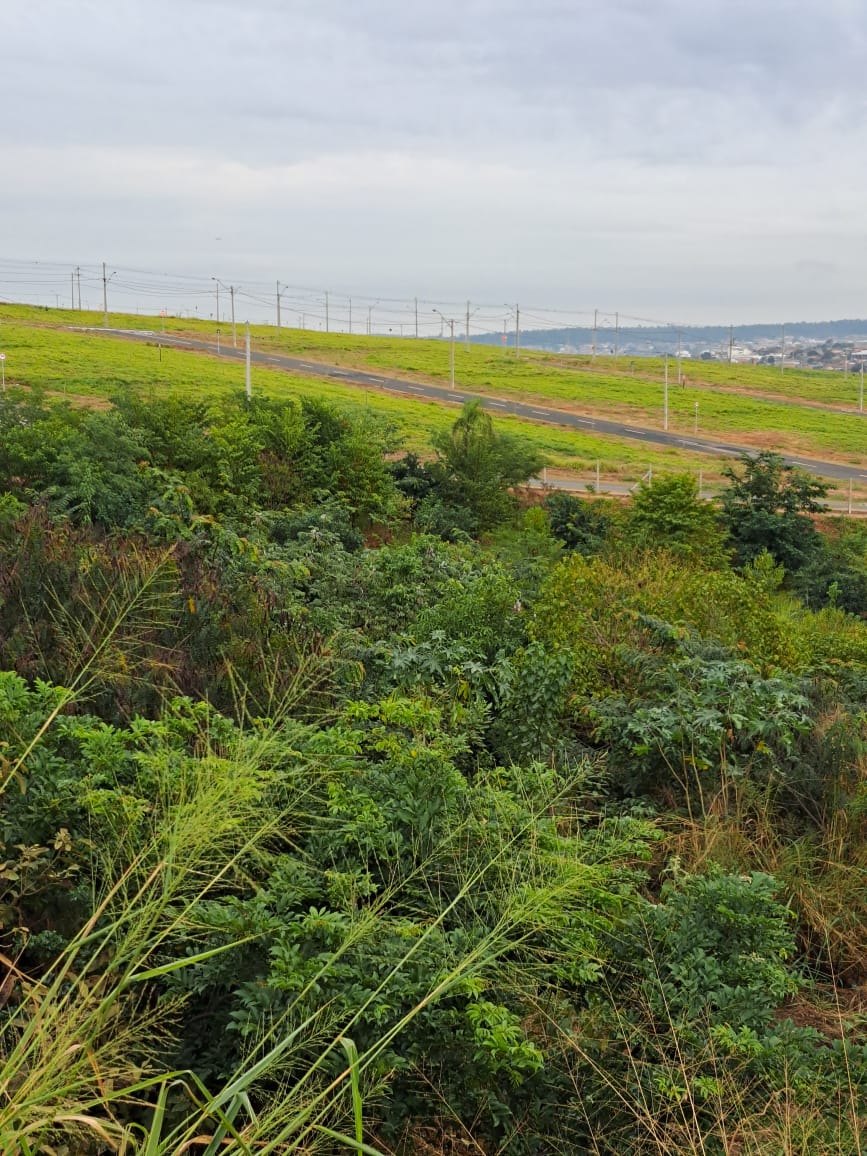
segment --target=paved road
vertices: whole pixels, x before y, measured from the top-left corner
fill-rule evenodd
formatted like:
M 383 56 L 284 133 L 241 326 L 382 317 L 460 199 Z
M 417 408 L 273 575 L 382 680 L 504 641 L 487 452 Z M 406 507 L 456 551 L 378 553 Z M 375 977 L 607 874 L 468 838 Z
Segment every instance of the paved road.
M 685 451 L 727 458 L 744 454 L 754 454 L 756 448 L 675 433 L 582 415 L 562 410 L 484 395 L 477 395 L 460 388 L 422 384 L 394 376 L 370 373 L 273 353 L 253 351 L 250 360 L 256 364 L 300 374 L 325 378 L 349 385 L 357 385 L 447 404 L 461 404 L 467 400 L 478 398 L 484 407 L 496 413 L 573 428 L 586 432 L 635 440 L 651 445 L 666 446 Z M 87 332 L 217 355 L 215 343 L 151 331 L 87 328 Z M 784 453 L 786 462 L 823 477 L 840 481 L 867 482 L 867 465 L 851 466 Z M 245 350 L 222 343 L 219 356 L 244 362 Z

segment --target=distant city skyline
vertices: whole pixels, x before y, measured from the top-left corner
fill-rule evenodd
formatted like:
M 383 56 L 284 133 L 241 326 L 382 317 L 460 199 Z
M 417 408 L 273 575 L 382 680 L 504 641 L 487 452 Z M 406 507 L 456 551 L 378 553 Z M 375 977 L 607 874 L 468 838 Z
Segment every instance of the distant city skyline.
M 405 0 L 209 0 L 80 0 L 8 0 L 4 10 L 4 119 L 0 131 L 5 179 L 0 187 L 5 258 L 94 265 L 100 262 L 263 285 L 279 281 L 355 296 L 515 302 L 569 310 L 600 309 L 687 323 L 846 317 L 867 313 L 867 239 L 863 220 L 866 8 L 855 0 L 609 0 L 443 0 L 432 7 Z

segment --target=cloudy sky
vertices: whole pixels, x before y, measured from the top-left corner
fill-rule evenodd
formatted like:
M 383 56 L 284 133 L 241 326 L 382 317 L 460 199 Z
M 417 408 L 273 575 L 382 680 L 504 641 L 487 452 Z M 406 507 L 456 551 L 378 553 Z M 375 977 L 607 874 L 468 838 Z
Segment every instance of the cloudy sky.
M 281 282 L 370 298 L 402 296 L 608 311 L 667 320 L 791 320 L 867 315 L 867 6 L 860 0 L 143 0 L 2 0 L 2 212 L 5 258 L 113 265 L 255 283 Z

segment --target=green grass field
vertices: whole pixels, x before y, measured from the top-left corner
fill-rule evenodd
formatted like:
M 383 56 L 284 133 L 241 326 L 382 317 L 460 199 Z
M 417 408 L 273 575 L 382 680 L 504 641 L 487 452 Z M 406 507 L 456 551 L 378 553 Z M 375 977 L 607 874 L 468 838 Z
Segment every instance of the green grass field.
M 783 374 L 771 367 L 684 361 L 688 384 L 678 388 L 674 363 L 670 363 L 669 430 L 691 434 L 697 428 L 699 436 L 716 437 L 755 448 L 768 448 L 854 464 L 867 463 L 867 420 L 856 414 L 816 408 L 817 403 L 838 405 L 858 403 L 858 379 L 833 372 L 787 370 Z M 193 395 L 234 388 L 243 380 L 236 364 L 166 348 L 144 347 L 113 338 L 69 331 L 58 326 L 101 326 L 102 315 L 19 306 L 0 307 L 0 329 L 10 379 L 74 395 L 108 396 L 122 388 L 178 390 Z M 455 351 L 456 381 L 461 388 L 478 393 L 549 405 L 661 428 L 663 396 L 661 359 L 567 357 L 528 351 L 516 360 L 513 350 L 457 343 Z M 421 381 L 449 381 L 449 341 L 368 336 L 252 326 L 253 347 L 366 370 L 387 371 Z M 639 446 L 627 439 L 607 438 L 505 417 L 498 420 L 520 432 L 548 456 L 551 466 L 586 474 L 600 459 L 605 476 L 633 478 L 647 469 L 703 469 L 709 479 L 719 475 L 719 459 Z M 285 395 L 312 392 L 349 406 L 365 404 L 394 419 L 407 433 L 408 446 L 424 450 L 432 430 L 453 419 L 439 405 L 368 392 L 361 404 L 358 389 L 255 367 L 254 388 Z M 110 326 L 191 334 L 216 340 L 216 322 L 110 314 Z M 222 343 L 231 342 L 230 325 L 220 324 Z M 774 393 L 791 405 L 759 395 Z
M 7 385 L 40 388 L 81 405 L 89 400 L 107 400 L 129 389 L 159 396 L 171 391 L 192 398 L 215 397 L 244 387 L 244 369 L 240 363 L 196 353 L 45 325 L 43 311 L 33 311 L 35 317 L 21 316 L 22 310 L 0 309 L 0 342 L 6 355 Z M 528 440 L 545 455 L 551 468 L 591 476 L 598 460 L 603 478 L 634 483 L 648 470 L 674 472 L 703 470 L 709 482 L 719 475 L 719 458 L 639 445 L 627 439 L 608 438 L 506 416 L 497 419 L 499 426 Z M 429 450 L 431 433 L 452 423 L 456 411 L 450 407 L 285 373 L 279 370 L 256 366 L 252 368 L 252 390 L 272 396 L 294 397 L 311 393 L 349 409 L 368 408 L 392 421 L 404 434 L 406 447 L 421 452 Z M 142 318 L 112 318 L 113 325 L 142 328 Z M 69 317 L 80 324 L 80 315 L 69 313 Z

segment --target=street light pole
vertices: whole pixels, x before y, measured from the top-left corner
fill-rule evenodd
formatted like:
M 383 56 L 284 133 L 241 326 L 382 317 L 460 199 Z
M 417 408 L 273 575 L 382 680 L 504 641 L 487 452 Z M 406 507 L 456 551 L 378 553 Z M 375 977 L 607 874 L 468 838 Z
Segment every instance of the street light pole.
M 455 320 L 444 316 L 440 311 L 434 307 L 433 311 L 441 316 L 441 322 L 448 324 L 450 329 L 450 385 L 453 390 L 455 387 Z
M 280 283 L 278 279 L 276 283 L 277 288 L 276 305 L 276 314 L 277 320 L 276 327 L 279 332 L 281 325 L 280 300 Z
M 104 328 L 108 328 L 107 283 L 116 274 L 116 270 L 110 275 L 106 276 L 106 263 L 102 262 L 102 267 L 103 293 L 104 302 Z
M 663 426 L 665 432 L 669 427 L 669 381 L 668 352 L 664 356 L 664 409 L 663 416 L 664 422 Z

